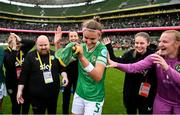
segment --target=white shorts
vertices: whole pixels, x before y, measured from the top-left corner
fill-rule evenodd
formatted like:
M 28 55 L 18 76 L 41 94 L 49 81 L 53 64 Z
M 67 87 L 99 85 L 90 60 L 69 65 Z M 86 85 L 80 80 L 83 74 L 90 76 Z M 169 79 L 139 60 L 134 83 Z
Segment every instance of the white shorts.
M 96 102 L 88 101 L 82 98 L 75 93 L 74 95 L 72 107 L 72 113 L 78 115 L 80 114 L 85 115 L 101 115 L 102 111 L 102 107 L 103 107 L 104 100 L 101 102 Z
M 0 87 L 0 99 L 4 98 L 3 97 L 3 96 L 7 96 L 7 93 L 6 86 L 3 82 Z

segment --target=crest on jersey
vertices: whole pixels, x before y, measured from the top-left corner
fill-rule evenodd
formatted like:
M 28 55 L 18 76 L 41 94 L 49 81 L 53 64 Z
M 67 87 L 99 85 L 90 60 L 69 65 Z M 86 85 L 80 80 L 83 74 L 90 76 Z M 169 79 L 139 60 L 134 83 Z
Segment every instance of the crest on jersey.
M 180 72 L 180 64 L 179 64 L 175 66 L 176 71 Z
M 92 57 L 92 61 L 95 62 L 96 60 L 96 56 L 94 54 Z

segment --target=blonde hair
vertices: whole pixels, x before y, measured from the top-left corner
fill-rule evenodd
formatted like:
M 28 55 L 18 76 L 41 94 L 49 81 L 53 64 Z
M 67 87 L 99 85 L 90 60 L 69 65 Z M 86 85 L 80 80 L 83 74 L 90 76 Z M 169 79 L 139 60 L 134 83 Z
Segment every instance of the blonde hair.
M 22 39 L 17 35 L 14 33 L 10 33 L 10 34 L 7 41 L 9 44 L 11 42 L 13 38 L 15 38 L 19 41 Z
M 175 35 L 175 41 L 176 41 L 180 42 L 180 32 L 176 30 L 167 30 L 162 33 L 171 33 Z M 180 45 L 178 48 L 178 52 L 177 57 L 180 62 Z
M 176 39 L 174 40 L 179 41 L 180 41 L 180 32 L 176 30 L 167 30 L 162 33 L 173 33 L 175 35 Z
M 100 18 L 98 17 L 94 17 L 93 19 L 87 20 L 84 22 L 83 21 L 82 28 L 86 28 L 94 30 L 100 30 L 100 32 L 103 28 L 103 26 L 100 22 Z

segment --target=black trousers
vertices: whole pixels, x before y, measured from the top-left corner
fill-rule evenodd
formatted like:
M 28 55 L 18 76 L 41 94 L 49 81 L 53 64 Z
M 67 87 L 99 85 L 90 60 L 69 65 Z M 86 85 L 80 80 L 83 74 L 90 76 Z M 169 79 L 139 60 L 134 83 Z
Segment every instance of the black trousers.
M 17 91 L 13 91 L 12 94 L 9 94 L 10 96 L 12 107 L 12 114 L 20 114 L 20 113 L 24 114 L 28 114 L 30 106 L 30 101 L 28 95 L 25 95 L 23 96 L 24 100 L 24 104 L 18 104 L 16 99 Z
M 127 114 L 130 115 L 139 113 L 139 115 L 150 114 L 152 114 L 152 104 L 149 104 L 153 102 L 153 99 L 152 102 L 148 102 L 150 101 L 145 98 L 137 95 L 132 98 L 126 98 L 127 99 L 123 101 L 125 102 L 124 103 L 126 110 Z M 125 99 L 125 96 L 124 98 Z
M 57 109 L 57 105 L 58 95 L 57 97 L 45 98 L 39 98 L 31 97 L 31 101 L 33 112 L 33 114 L 45 114 L 45 113 L 47 109 L 47 113 L 50 114 L 56 114 Z
M 63 97 L 63 103 L 62 108 L 63 106 L 62 111 L 63 109 L 63 114 L 69 114 L 69 111 L 70 99 L 72 92 L 74 94 L 76 88 L 77 82 L 77 78 L 75 79 L 69 78 L 69 82 L 67 86 L 64 88 Z M 73 86 L 73 91 L 71 91 L 71 89 Z
M 130 115 L 139 113 L 139 115 L 150 114 L 148 115 L 152 114 L 152 107 L 147 107 L 146 105 L 144 106 L 138 106 L 140 107 L 136 106 L 132 106 L 130 105 L 127 107 L 126 108 L 127 115 L 128 113 Z

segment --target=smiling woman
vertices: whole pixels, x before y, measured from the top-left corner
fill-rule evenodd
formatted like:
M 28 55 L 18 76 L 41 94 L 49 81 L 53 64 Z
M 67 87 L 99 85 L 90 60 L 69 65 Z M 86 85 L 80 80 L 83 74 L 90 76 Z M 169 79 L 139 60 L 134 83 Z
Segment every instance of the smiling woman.
M 179 56 L 179 52 L 180 51 L 176 49 L 179 49 L 180 45 L 180 36 L 178 31 L 168 30 L 170 31 L 167 31 L 162 34 L 160 39 L 159 40 L 159 49 L 160 49 L 158 53 L 160 54 L 158 55 L 167 56 L 170 58 L 176 58 L 178 53 Z M 180 57 L 177 57 L 179 58 L 180 58 Z
M 180 36 L 180 32 L 175 30 L 167 30 L 161 34 L 161 36 L 159 40 L 159 50 L 157 53 L 149 55 L 144 59 L 136 63 L 130 64 L 122 64 L 114 62 L 110 60 L 109 59 L 110 67 L 116 67 L 126 72 L 131 73 L 136 73 L 143 70 L 147 69 L 153 66 L 154 64 L 156 71 L 157 81 L 157 91 L 153 106 L 153 114 L 180 114 L 180 85 L 179 87 L 180 81 L 180 77 L 179 79 L 180 73 L 179 68 L 180 64 L 179 51 L 180 46 L 179 43 Z M 144 89 L 146 88 L 148 87 L 144 87 Z
M 105 69 L 107 62 L 107 50 L 103 44 L 99 42 L 100 38 L 101 38 L 102 32 L 103 27 L 101 23 L 94 19 L 90 20 L 88 20 L 84 22 L 82 27 L 83 33 L 83 42 L 85 43 L 75 45 L 75 47 L 79 47 L 80 51 L 76 54 L 79 60 L 79 64 L 78 68 L 79 72 L 77 86 L 73 101 L 72 109 L 72 113 L 75 114 L 101 114 L 104 102 L 105 91 L 104 90 L 104 83 L 105 77 L 106 71 L 105 73 L 106 67 Z
M 134 74 L 127 72 L 125 74 L 124 86 L 123 93 L 123 101 L 126 108 L 126 112 L 129 114 L 137 114 L 137 110 L 140 114 L 152 114 L 152 108 L 156 90 L 156 82 L 155 67 L 144 70 L 146 71 L 141 71 L 137 73 L 132 73 Z M 117 57 L 114 55 L 112 47 L 110 43 L 111 43 L 110 39 L 106 38 L 107 39 L 103 39 L 104 44 L 106 44 L 106 46 L 109 52 L 110 56 L 110 58 L 114 61 L 122 63 L 131 63 L 136 62 L 155 52 L 155 50 L 151 50 L 149 47 L 150 41 L 150 37 L 148 33 L 144 32 L 140 32 L 135 35 L 135 40 L 134 49 L 132 49 L 127 52 L 121 57 Z M 146 85 L 150 87 L 147 87 L 148 91 L 146 94 L 142 93 L 141 90 L 140 90 L 143 85 L 144 84 L 148 84 Z

